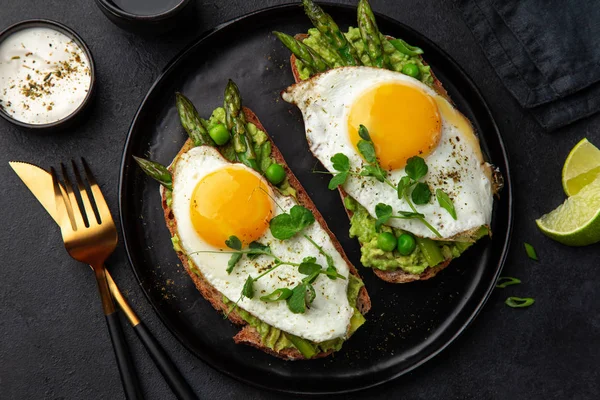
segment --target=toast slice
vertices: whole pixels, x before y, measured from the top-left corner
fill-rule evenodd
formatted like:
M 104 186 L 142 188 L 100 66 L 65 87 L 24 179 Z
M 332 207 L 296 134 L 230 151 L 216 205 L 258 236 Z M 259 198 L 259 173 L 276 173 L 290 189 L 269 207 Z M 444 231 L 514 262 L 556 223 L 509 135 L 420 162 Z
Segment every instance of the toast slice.
M 297 360 L 306 359 L 296 348 L 287 348 L 280 351 L 273 350 L 263 344 L 257 330 L 246 322 L 236 310 L 229 312 L 231 306 L 224 303 L 223 295 L 205 279 L 199 269 L 194 267 L 191 261 L 184 252 L 178 251 L 177 254 L 182 264 L 197 288 L 205 299 L 217 310 L 228 316 L 231 322 L 242 327 L 240 331 L 233 338 L 236 343 L 244 343 L 270 354 L 286 360 Z M 336 249 L 347 264 L 350 273 L 359 278 L 359 273 L 348 259 L 342 247 L 328 227 L 324 219 L 296 177 L 287 165 L 281 153 L 268 135 L 266 135 L 272 146 L 271 157 L 285 168 L 289 183 L 297 192 L 297 202 L 311 211 L 316 221 L 329 235 Z M 167 226 L 172 237 L 177 234 L 177 223 L 171 208 L 167 203 L 167 199 L 165 195 L 165 188 L 161 185 L 162 205 Z M 356 306 L 363 315 L 369 311 L 371 304 L 369 296 L 364 286 L 362 286 L 359 293 Z M 247 122 L 252 123 L 261 131 L 267 132 L 257 117 L 250 109 L 243 107 Z M 177 154 L 176 158 L 185 153 L 193 147 L 192 141 L 188 139 Z M 312 358 L 318 358 L 325 357 L 334 351 L 320 352 Z M 172 173 L 174 163 L 168 168 Z
M 426 268 L 421 274 L 411 274 L 400 269 L 387 271 L 373 268 L 373 272 L 381 279 L 387 282 L 394 283 L 406 283 L 421 280 L 427 280 L 432 278 L 448 266 L 451 260 L 446 260 L 435 266 Z M 434 81 L 432 88 L 441 96 L 453 104 L 447 92 L 432 70 L 429 70 Z M 302 81 L 296 63 L 296 57 L 293 53 L 290 57 L 291 68 L 295 83 Z M 302 41 L 308 37 L 308 34 L 302 33 L 294 36 L 298 41 Z M 343 203 L 347 195 L 341 187 L 337 187 Z M 352 218 L 352 212 L 346 209 L 349 218 Z M 424 65 L 428 64 L 419 56 Z M 386 36 L 389 40 L 394 38 L 390 36 Z

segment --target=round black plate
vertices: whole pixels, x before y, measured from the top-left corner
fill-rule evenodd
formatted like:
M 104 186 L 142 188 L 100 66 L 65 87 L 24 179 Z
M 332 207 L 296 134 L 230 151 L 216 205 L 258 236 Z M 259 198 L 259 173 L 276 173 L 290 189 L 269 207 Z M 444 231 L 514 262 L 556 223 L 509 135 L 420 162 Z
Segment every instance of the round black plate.
M 424 49 L 425 57 L 461 111 L 472 121 L 480 135 L 482 147 L 491 162 L 499 168 L 505 179 L 506 186 L 495 204 L 492 227 L 494 234 L 493 240 L 483 239 L 433 280 L 403 285 L 388 284 L 376 278 L 371 270 L 360 267 L 358 242 L 348 237 L 349 223 L 337 194 L 327 189 L 327 177 L 311 173 L 316 161 L 308 150 L 301 115 L 298 110 L 280 99 L 279 92 L 293 82 L 289 64 L 289 53 L 270 32 L 278 30 L 293 34 L 306 31 L 311 24 L 298 5 L 286 5 L 260 11 L 227 23 L 205 34 L 173 60 L 151 89 L 133 121 L 123 155 L 120 188 L 120 210 L 126 248 L 134 271 L 149 300 L 164 323 L 187 348 L 214 368 L 249 384 L 280 391 L 300 393 L 325 393 L 354 391 L 383 383 L 411 370 L 439 353 L 474 319 L 492 290 L 503 264 L 509 240 L 512 218 L 511 189 L 506 156 L 501 138 L 486 103 L 473 83 L 448 55 L 423 36 L 406 26 L 383 16 L 377 18 L 382 32 L 405 40 Z M 372 309 L 364 326 L 333 357 L 303 362 L 286 362 L 246 346 L 234 344 L 232 338 L 238 329 L 214 310 L 198 293 L 172 249 L 159 200 L 158 184 L 143 174 L 133 161 L 132 155 L 146 156 L 168 165 L 187 137 L 180 125 L 174 103 L 174 93 L 179 90 L 193 101 L 202 116 L 208 117 L 213 109 L 222 104 L 224 88 L 229 77 L 239 85 L 245 105 L 254 110 L 338 238 L 363 277 L 372 299 Z M 355 23 L 355 7 L 331 6 L 325 8 L 343 28 Z

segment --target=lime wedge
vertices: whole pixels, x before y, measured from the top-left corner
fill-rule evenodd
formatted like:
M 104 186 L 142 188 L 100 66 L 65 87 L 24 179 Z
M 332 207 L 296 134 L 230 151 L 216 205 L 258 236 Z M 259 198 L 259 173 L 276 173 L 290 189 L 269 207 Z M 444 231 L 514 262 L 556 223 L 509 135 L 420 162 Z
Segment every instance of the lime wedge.
M 569 196 L 575 195 L 585 186 L 591 183 L 596 177 L 600 175 L 600 150 L 584 138 L 572 149 L 567 158 L 563 167 L 562 174 L 562 183 L 565 193 Z
M 561 205 L 550 213 L 544 215 L 536 221 L 539 228 L 545 235 L 561 243 L 571 246 L 583 246 L 598 242 L 600 241 L 600 177 L 598 177 L 589 184 L 584 186 L 577 194 L 570 197 Z

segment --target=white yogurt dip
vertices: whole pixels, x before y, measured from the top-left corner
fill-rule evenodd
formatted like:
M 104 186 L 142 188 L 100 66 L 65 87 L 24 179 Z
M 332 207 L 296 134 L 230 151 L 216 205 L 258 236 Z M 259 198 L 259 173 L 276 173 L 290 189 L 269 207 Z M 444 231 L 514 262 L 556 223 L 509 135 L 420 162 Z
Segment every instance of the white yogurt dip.
M 15 32 L 0 43 L 0 107 L 14 119 L 29 124 L 46 124 L 56 122 L 69 116 L 84 102 L 91 85 L 91 76 L 90 63 L 83 49 L 69 37 L 54 29 L 43 27 L 31 27 Z

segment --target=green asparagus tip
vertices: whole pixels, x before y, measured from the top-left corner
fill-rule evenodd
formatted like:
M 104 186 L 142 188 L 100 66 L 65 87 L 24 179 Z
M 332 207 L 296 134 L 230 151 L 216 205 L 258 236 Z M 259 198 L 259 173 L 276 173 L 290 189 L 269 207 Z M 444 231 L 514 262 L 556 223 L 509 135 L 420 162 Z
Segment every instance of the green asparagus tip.
M 134 160 L 147 175 L 156 180 L 167 189 L 172 190 L 172 177 L 170 171 L 164 166 L 160 163 L 139 157 L 133 156 Z

